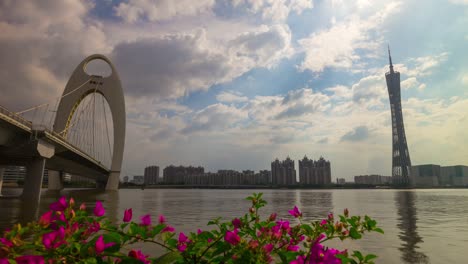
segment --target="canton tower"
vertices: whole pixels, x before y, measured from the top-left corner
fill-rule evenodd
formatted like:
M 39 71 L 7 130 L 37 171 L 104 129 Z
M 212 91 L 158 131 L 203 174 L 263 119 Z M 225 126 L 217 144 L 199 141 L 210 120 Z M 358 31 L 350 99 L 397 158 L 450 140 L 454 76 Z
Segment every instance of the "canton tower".
M 411 163 L 405 134 L 402 110 L 401 102 L 400 73 L 396 71 L 394 71 L 389 47 L 388 47 L 390 71 L 385 74 L 389 96 L 392 121 L 392 140 L 393 144 L 392 151 L 392 179 L 394 184 L 406 186 L 410 185 L 410 173 Z

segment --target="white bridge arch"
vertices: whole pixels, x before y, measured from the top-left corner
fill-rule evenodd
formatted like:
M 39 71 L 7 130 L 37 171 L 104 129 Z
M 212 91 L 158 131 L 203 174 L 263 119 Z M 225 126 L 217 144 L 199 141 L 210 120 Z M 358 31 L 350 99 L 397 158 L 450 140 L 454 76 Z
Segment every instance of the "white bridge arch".
M 76 68 L 72 74 L 65 88 L 57 109 L 53 130 L 66 136 L 71 120 L 76 109 L 82 100 L 88 95 L 95 92 L 101 94 L 106 100 L 111 111 L 113 126 L 113 150 L 110 171 L 106 187 L 107 190 L 117 190 L 118 188 L 120 175 L 122 164 L 125 139 L 126 119 L 124 95 L 120 79 L 114 66 L 106 56 L 98 54 L 94 54 L 83 60 Z M 107 63 L 113 72 L 108 77 L 96 76 L 91 76 L 85 71 L 86 65 L 94 60 L 101 60 Z M 86 85 L 80 85 L 88 81 Z

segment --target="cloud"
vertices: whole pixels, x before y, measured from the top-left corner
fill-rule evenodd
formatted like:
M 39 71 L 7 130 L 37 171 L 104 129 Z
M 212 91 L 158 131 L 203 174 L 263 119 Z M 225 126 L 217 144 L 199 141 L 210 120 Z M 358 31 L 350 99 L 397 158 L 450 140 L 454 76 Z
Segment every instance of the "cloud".
M 369 136 L 369 131 L 367 127 L 365 126 L 358 126 L 351 131 L 347 133 L 341 137 L 341 141 L 362 141 L 366 140 Z
M 381 106 L 382 104 L 381 100 L 387 97 L 387 89 L 385 85 L 384 77 L 376 75 L 371 75 L 361 79 L 358 83 L 352 85 L 353 98 L 353 102 L 362 106 L 366 107 L 377 106 Z
M 228 128 L 233 127 L 239 122 L 247 117 L 246 112 L 233 106 L 229 106 L 222 104 L 215 104 L 207 107 L 203 109 L 196 113 L 192 119 L 191 123 L 180 131 L 184 134 L 190 134 L 200 132 L 215 132 L 222 131 Z
M 353 94 L 353 90 L 343 85 L 338 85 L 333 87 L 327 88 L 324 90 L 332 92 L 332 99 L 339 100 L 347 99 L 352 98 Z
M 291 12 L 295 12 L 297 14 L 301 14 L 304 10 L 313 8 L 313 0 L 233 0 L 232 3 L 232 7 L 237 9 L 238 12 L 244 9 L 249 13 L 259 15 L 262 20 L 267 21 L 280 22 L 284 22 L 288 17 Z
M 388 5 L 381 11 L 366 19 L 363 19 L 357 16 L 353 16 L 342 22 L 337 22 L 328 29 L 312 33 L 309 37 L 301 39 L 298 41 L 305 53 L 304 61 L 300 64 L 299 69 L 303 71 L 308 70 L 315 72 L 321 72 L 326 68 L 341 68 L 349 69 L 361 58 L 357 50 L 364 50 L 368 53 L 377 49 L 381 44 L 379 39 L 372 35 L 378 33 L 377 31 L 389 15 L 397 11 L 400 5 L 397 1 Z
M 237 93 L 233 91 L 223 91 L 217 95 L 216 98 L 217 100 L 221 102 L 234 103 L 244 102 L 248 101 L 248 98 L 245 96 L 243 96 L 239 93 Z
M 180 0 L 176 1 L 168 0 L 160 0 L 156 1 L 144 0 L 130 0 L 127 2 L 123 2 L 114 8 L 117 16 L 122 17 L 126 22 L 133 23 L 143 19 L 154 22 L 167 20 L 176 17 L 180 17 L 200 14 L 201 13 L 208 12 L 213 6 L 215 2 L 214 0 L 199 0 L 195 1 L 187 0 Z
M 464 5 L 468 5 L 468 0 L 449 0 L 450 3 Z
M 109 50 L 106 44 L 105 35 L 100 24 L 91 19 L 86 19 L 86 15 L 93 6 L 87 2 L 83 1 L 45 1 L 3 1 L 0 5 L 0 55 L 2 59 L 0 63 L 0 77 L 2 81 L 2 95 L 0 99 L 0 104 L 9 107 L 14 110 L 20 110 L 41 103 L 51 101 L 60 95 L 72 70 L 83 58 L 93 52 L 105 52 Z
M 229 81 L 239 76 L 249 70 L 256 67 L 269 67 L 275 64 L 288 53 L 291 38 L 289 30 L 281 26 L 268 27 L 264 26 L 236 36 L 226 43 L 218 44 L 207 39 L 206 31 L 202 29 L 190 34 L 169 34 L 158 37 L 142 39 L 131 42 L 125 42 L 117 44 L 112 53 L 112 57 L 121 74 L 124 86 L 128 88 L 127 93 L 136 96 L 154 95 L 164 98 L 177 98 L 199 90 L 207 90 L 213 85 Z

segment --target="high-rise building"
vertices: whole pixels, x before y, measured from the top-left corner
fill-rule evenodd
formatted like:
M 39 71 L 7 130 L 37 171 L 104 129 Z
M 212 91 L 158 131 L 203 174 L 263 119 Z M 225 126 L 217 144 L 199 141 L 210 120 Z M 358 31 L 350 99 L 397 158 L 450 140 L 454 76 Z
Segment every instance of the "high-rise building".
M 147 185 L 155 185 L 158 183 L 159 179 L 159 166 L 149 166 L 145 168 L 144 173 L 144 184 Z
M 298 161 L 299 165 L 299 181 L 301 184 L 312 185 L 320 185 L 331 184 L 331 169 L 330 162 L 325 160 L 322 156 L 316 162 L 312 159 L 308 159 L 305 155 L 304 158 Z
M 271 167 L 272 183 L 274 185 L 293 185 L 297 183 L 296 178 L 296 172 L 294 164 L 294 160 L 290 160 L 289 155 L 285 160 L 281 162 L 277 159 L 271 163 Z
M 186 167 L 182 166 L 175 166 L 171 165 L 163 169 L 163 180 L 165 184 L 184 184 L 186 179 L 188 176 L 199 175 L 203 175 L 204 173 L 204 168 L 202 167 L 196 167 L 190 166 Z
M 400 76 L 400 72 L 394 71 L 390 52 L 390 48 L 388 48 L 390 68 L 390 71 L 385 74 L 389 96 L 392 122 L 392 139 L 393 143 L 392 154 L 392 176 L 394 184 L 407 186 L 411 184 L 410 179 L 410 174 L 411 164 L 404 127 L 403 116 L 402 112 L 401 99 Z

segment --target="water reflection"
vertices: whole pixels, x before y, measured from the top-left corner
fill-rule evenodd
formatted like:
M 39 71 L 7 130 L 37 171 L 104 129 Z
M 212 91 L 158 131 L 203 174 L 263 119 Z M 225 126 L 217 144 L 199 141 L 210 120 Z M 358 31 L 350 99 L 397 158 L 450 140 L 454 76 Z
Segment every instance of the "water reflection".
M 305 220 L 318 220 L 326 218 L 328 214 L 333 211 L 333 196 L 331 191 L 299 191 L 299 204 L 301 205 L 301 209 L 304 213 Z
M 428 263 L 428 257 L 423 253 L 416 250 L 419 249 L 418 243 L 422 243 L 423 241 L 422 237 L 418 235 L 417 228 L 417 217 L 415 205 L 415 193 L 412 191 L 397 191 L 395 198 L 398 214 L 398 223 L 397 225 L 400 230 L 399 237 L 402 242 L 401 247 L 398 248 L 402 252 L 401 259 L 406 263 Z

